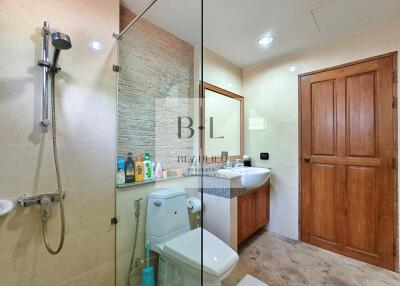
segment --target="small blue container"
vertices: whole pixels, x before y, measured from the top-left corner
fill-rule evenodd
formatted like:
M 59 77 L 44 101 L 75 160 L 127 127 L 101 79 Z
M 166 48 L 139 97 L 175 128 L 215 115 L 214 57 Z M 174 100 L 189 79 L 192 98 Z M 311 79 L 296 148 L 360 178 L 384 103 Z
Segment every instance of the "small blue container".
M 117 157 L 117 171 L 121 169 L 123 169 L 124 171 L 125 167 L 125 159 L 122 157 Z
M 153 286 L 155 285 L 154 276 L 154 271 L 153 266 L 148 266 L 144 268 L 142 272 L 142 286 Z

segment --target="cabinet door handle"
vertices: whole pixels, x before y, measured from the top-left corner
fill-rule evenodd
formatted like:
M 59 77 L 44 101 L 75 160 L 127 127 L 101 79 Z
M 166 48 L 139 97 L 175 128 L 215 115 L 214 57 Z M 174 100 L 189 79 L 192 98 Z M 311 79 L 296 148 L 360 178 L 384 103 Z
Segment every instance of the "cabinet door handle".
M 309 156 L 305 156 L 307 157 L 304 157 L 304 161 L 305 163 L 309 163 L 311 158 Z

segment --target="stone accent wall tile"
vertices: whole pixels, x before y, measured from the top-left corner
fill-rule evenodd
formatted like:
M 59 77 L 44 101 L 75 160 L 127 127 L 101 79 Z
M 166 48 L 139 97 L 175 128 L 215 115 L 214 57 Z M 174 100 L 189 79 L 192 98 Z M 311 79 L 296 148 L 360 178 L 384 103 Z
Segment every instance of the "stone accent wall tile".
M 128 152 L 149 152 L 156 161 L 162 163 L 164 169 L 183 168 L 182 164 L 178 164 L 178 155 L 193 155 L 194 138 L 181 139 L 177 138 L 178 116 L 189 116 L 193 118 L 194 106 L 192 99 L 194 95 L 194 47 L 145 19 L 141 19 L 127 32 L 119 43 L 119 63 L 121 70 L 119 74 L 118 99 L 118 154 L 125 157 Z M 121 6 L 121 17 L 120 24 L 122 29 L 134 18 L 136 14 Z

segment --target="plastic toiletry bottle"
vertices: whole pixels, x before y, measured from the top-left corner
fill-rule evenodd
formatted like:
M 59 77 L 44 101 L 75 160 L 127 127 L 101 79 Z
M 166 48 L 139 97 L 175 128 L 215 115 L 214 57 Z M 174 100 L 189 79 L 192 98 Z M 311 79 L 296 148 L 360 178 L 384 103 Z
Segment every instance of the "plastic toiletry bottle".
M 144 179 L 144 166 L 142 158 L 142 153 L 136 153 L 135 160 L 135 165 L 134 163 L 135 169 L 135 181 L 138 182 L 142 182 Z
M 162 168 L 161 163 L 157 163 L 156 165 L 155 174 L 156 178 L 159 179 L 163 177 L 163 172 Z
M 155 179 L 156 177 L 156 162 L 154 161 L 151 162 L 152 170 L 152 179 Z
M 132 152 L 129 152 L 127 158 L 126 162 L 125 163 L 125 183 L 130 183 L 134 182 L 135 177 L 134 176 L 134 162 L 132 156 Z
M 116 183 L 117 185 L 121 185 L 125 183 L 125 159 L 122 157 L 117 157 L 117 168 L 116 179 Z
M 153 170 L 151 158 L 149 153 L 145 153 L 144 158 L 143 165 L 144 163 L 144 180 L 148 180 L 152 179 Z

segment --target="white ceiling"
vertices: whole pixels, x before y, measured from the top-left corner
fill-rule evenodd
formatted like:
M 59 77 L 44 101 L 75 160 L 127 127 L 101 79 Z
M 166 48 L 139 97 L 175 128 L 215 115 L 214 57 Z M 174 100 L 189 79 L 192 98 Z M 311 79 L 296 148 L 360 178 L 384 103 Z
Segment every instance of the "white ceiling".
M 345 36 L 385 23 L 389 22 L 400 15 L 400 0 L 246 0 L 204 0 L 204 45 L 211 50 L 224 57 L 241 67 L 264 61 L 300 49 L 337 38 Z M 200 10 L 201 0 L 159 0 L 146 14 L 146 17 L 158 25 L 192 44 L 200 43 L 200 35 L 201 19 Z M 136 12 L 141 11 L 151 0 L 121 0 L 123 5 Z M 273 36 L 276 40 L 267 48 L 258 47 L 257 41 L 264 33 Z

